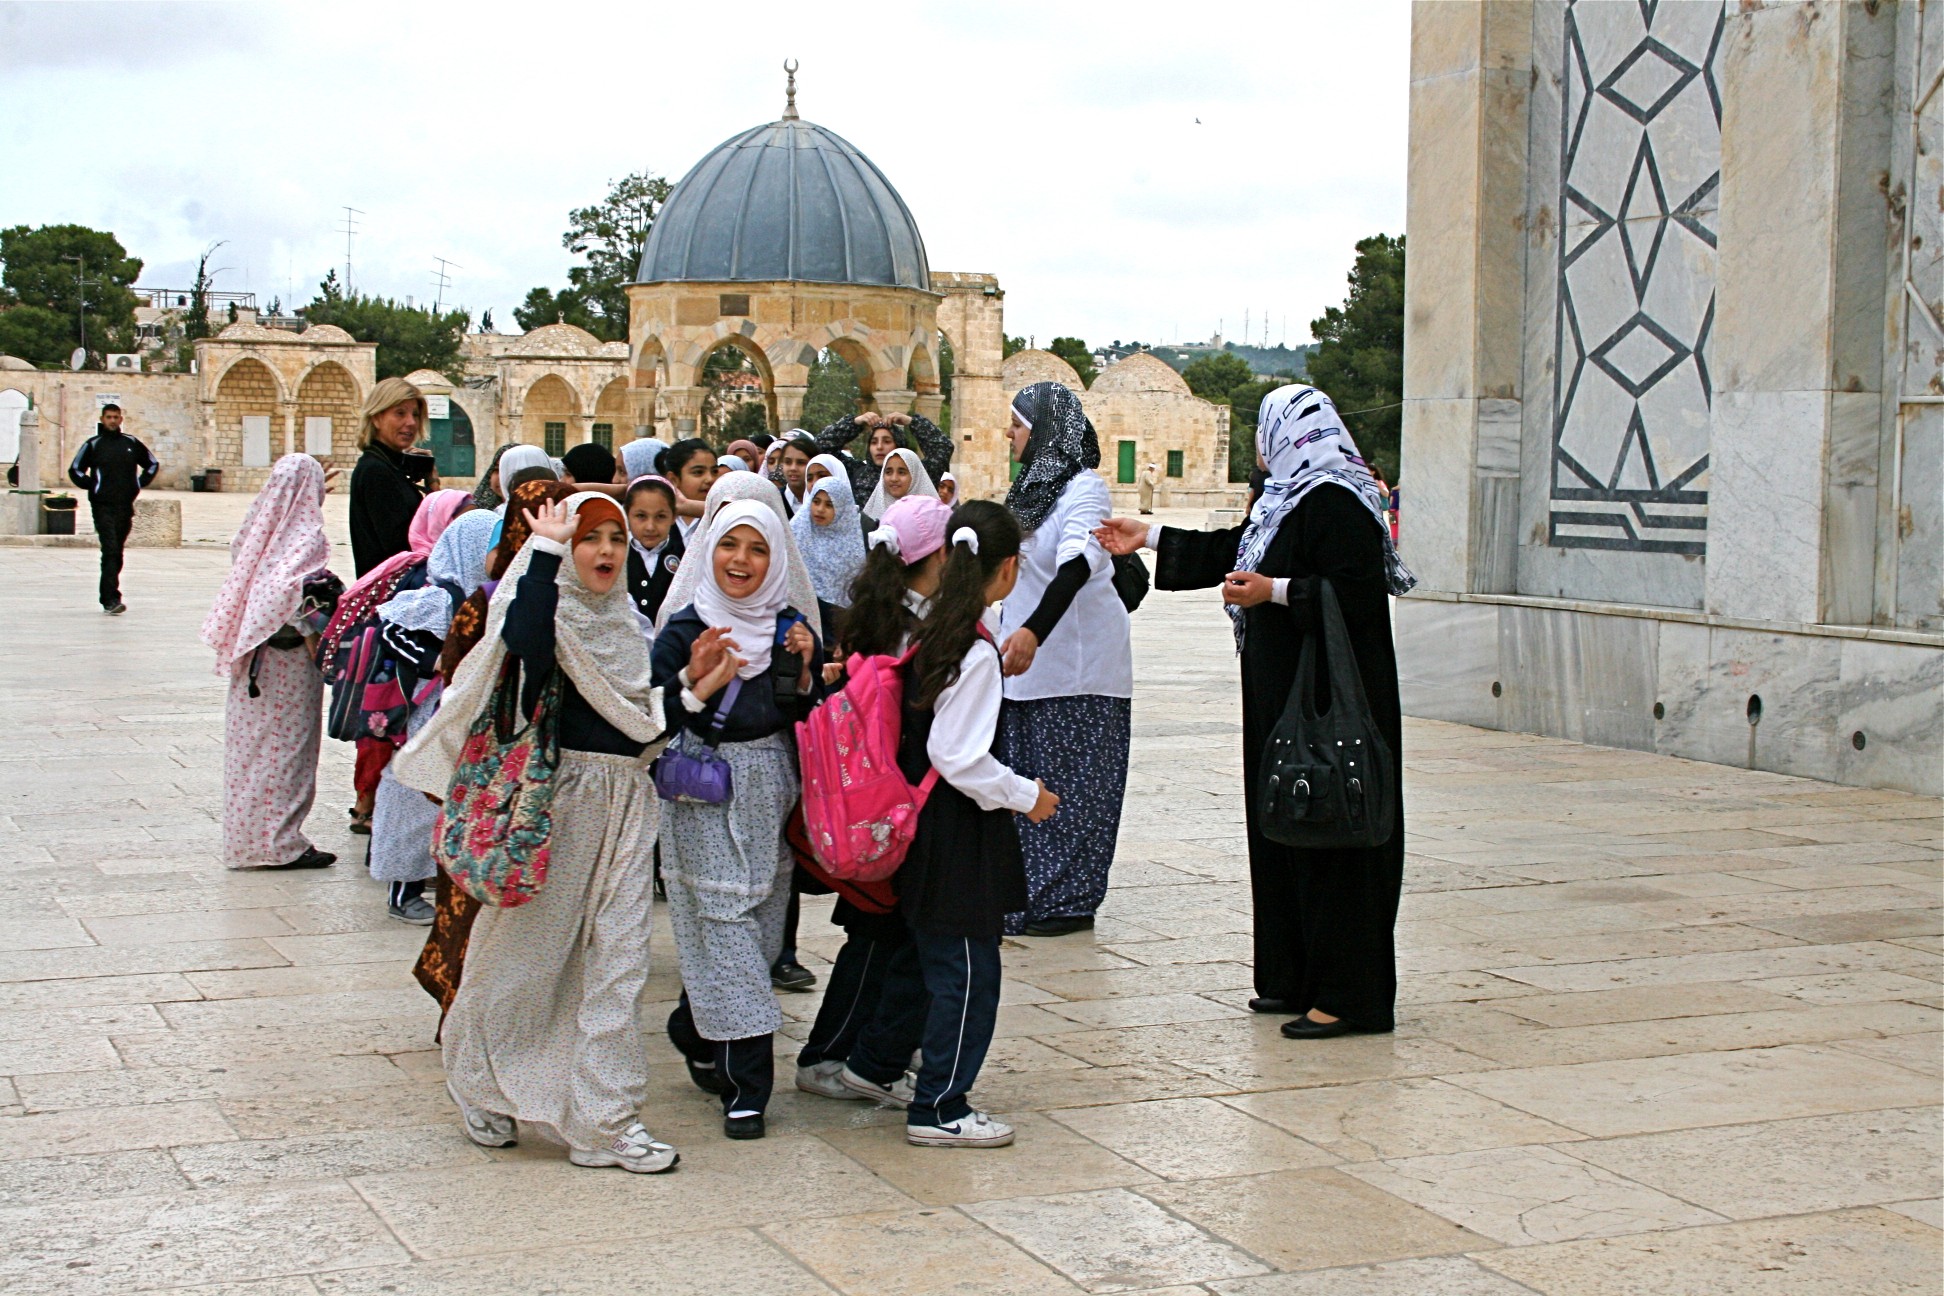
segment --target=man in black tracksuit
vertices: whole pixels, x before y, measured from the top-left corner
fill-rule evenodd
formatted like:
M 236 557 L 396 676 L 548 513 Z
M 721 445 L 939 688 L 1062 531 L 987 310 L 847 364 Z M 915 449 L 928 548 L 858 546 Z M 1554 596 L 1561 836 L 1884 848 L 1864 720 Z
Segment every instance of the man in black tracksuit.
M 119 589 L 125 542 L 131 528 L 135 501 L 141 490 L 151 484 L 160 469 L 157 461 L 144 444 L 121 431 L 124 416 L 120 406 L 111 403 L 102 408 L 96 434 L 83 443 L 69 467 L 68 476 L 75 486 L 87 492 L 101 549 L 100 602 L 105 613 L 120 614 L 126 611 Z

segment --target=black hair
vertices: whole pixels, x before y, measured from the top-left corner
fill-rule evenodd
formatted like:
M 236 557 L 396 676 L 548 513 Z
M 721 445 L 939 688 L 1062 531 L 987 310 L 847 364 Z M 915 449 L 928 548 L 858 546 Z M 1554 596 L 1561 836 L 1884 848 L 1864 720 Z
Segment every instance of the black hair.
M 104 414 L 111 410 L 117 412 L 124 412 L 122 408 L 119 404 L 110 402 L 100 407 L 98 414 Z
M 761 450 L 767 451 L 777 438 L 768 432 L 758 432 L 747 438 Z
M 677 507 L 676 491 L 667 481 L 651 478 L 640 478 L 631 484 L 625 495 L 624 505 L 631 508 L 633 497 L 644 491 L 654 491 L 663 494 L 672 510 Z
M 550 466 L 533 465 L 516 471 L 508 483 L 506 495 L 510 498 L 512 492 L 522 485 L 534 481 L 557 482 L 559 479 Z
M 889 546 L 872 546 L 850 589 L 851 602 L 844 615 L 845 651 L 867 655 L 892 655 L 899 652 L 907 635 L 913 631 L 916 619 L 904 600 L 914 572 L 926 559 L 906 565 Z
M 689 462 L 698 454 L 706 454 L 714 461 L 718 453 L 708 442 L 698 438 L 687 438 L 676 442 L 659 453 L 656 459 L 656 468 L 660 474 L 671 479 L 678 477 Z
M 612 483 L 616 470 L 615 456 L 608 448 L 594 442 L 588 442 L 574 447 L 566 452 L 562 458 L 567 470 L 579 484 L 594 483 Z
M 782 438 L 786 450 L 792 448 L 798 449 L 813 459 L 819 452 L 815 436 L 807 432 L 799 430 L 790 433 Z
M 1024 538 L 1017 519 L 1003 504 L 975 499 L 956 507 L 946 525 L 948 556 L 927 614 L 916 630 L 917 652 L 913 665 L 916 687 L 913 705 L 929 708 L 943 691 L 957 681 L 963 659 L 979 633 L 980 620 L 986 606 L 985 588 L 1002 562 L 1018 555 Z M 949 540 L 962 528 L 970 528 L 978 539 L 976 548 Z

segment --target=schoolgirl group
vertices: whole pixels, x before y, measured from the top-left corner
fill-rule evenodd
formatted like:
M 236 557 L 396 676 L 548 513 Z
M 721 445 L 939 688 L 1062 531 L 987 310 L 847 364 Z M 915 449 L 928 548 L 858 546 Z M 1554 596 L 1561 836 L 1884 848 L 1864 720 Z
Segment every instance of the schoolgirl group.
M 444 1009 L 441 1037 L 448 1090 L 474 1143 L 501 1148 L 528 1134 L 565 1147 L 574 1165 L 663 1173 L 680 1157 L 641 1123 L 649 1076 L 637 1008 L 646 983 L 653 898 L 664 891 L 683 987 L 666 1028 L 695 1085 L 718 1099 L 727 1138 L 762 1138 L 782 1014 L 775 995 L 800 874 L 786 828 L 802 794 L 794 727 L 843 682 L 846 658 L 907 655 L 897 764 L 912 785 L 937 772 L 903 863 L 880 897 L 840 893 L 832 920 L 846 931 L 793 1077 L 805 1093 L 905 1107 L 907 1141 L 921 1147 L 993 1148 L 1012 1143 L 1013 1129 L 970 1103 L 997 1022 L 1002 934 L 1057 935 L 1089 927 L 1106 891 L 1127 772 L 1133 678 L 1128 613 L 1113 585 L 1113 555 L 1158 546 L 1163 587 L 1220 585 L 1240 624 L 1259 603 L 1300 611 L 1290 577 L 1320 572 L 1331 535 L 1266 547 L 1288 518 L 1316 513 L 1312 487 L 1370 478 L 1325 397 L 1306 387 L 1271 393 L 1258 439 L 1268 481 L 1249 522 L 1231 533 L 1190 533 L 1112 518 L 1094 430 L 1068 388 L 1042 382 L 1014 397 L 1011 437 L 1021 468 L 1005 500 L 948 502 L 950 438 L 921 417 L 861 415 L 769 444 L 635 441 L 622 448 L 621 472 L 580 446 L 559 464 L 531 446 L 504 450 L 474 495 L 432 490 L 417 507 L 403 551 L 363 573 L 328 612 L 318 604 L 325 474 L 308 455 L 280 459 L 232 546 L 233 566 L 203 631 L 229 681 L 224 838 L 231 867 L 316 867 L 331 861 L 301 834 L 312 799 L 322 688 L 314 657 L 340 624 L 373 608 L 398 656 L 406 713 L 372 799 L 372 868 L 402 918 L 399 887 L 438 878 L 431 932 L 416 974 Z M 1336 913 L 1305 911 L 1288 878 L 1265 893 L 1256 833 L 1258 1011 L 1297 1013 L 1290 1036 L 1390 1030 L 1389 936 L 1401 874 L 1401 813 L 1395 860 L 1359 861 Z M 480 720 L 510 696 L 526 719 L 548 707 L 558 742 L 545 885 L 518 907 L 480 904 L 430 864 L 432 834 Z M 728 797 L 662 799 L 650 763 L 669 752 L 727 764 Z M 366 441 L 378 446 L 387 409 L 423 398 L 391 379 L 367 404 Z M 1273 620 L 1243 642 L 1246 696 L 1250 655 L 1289 655 L 1291 628 Z M 1338 583 L 1370 575 L 1338 561 Z

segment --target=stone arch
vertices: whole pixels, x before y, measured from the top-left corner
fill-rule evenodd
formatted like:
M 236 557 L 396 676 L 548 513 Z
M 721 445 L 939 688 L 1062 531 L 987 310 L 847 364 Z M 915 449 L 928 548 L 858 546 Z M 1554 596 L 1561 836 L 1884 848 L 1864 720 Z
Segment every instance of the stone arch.
M 636 389 L 654 389 L 666 384 L 668 376 L 668 359 L 665 347 L 659 335 L 651 335 L 645 339 L 633 359 L 632 386 Z
M 845 360 L 851 367 L 857 379 L 861 403 L 867 406 L 875 400 L 877 391 L 881 388 L 879 367 L 873 350 L 864 343 L 849 335 L 838 335 L 829 339 L 823 348 Z
M 350 467 L 358 454 L 356 443 L 360 428 L 362 399 L 355 377 L 341 365 L 331 361 L 322 361 L 305 373 L 298 385 L 295 428 L 296 448 L 314 455 L 330 466 Z
M 242 355 L 226 367 L 217 381 L 214 405 L 215 439 L 213 463 L 220 466 L 267 467 L 282 450 L 282 431 L 278 417 L 283 395 L 281 380 L 272 368 L 257 358 Z M 245 444 L 246 419 L 251 430 L 249 445 Z M 257 424 L 256 419 L 267 419 L 267 423 Z
M 709 420 L 711 401 L 720 399 L 705 378 L 709 357 L 726 348 L 733 348 L 749 361 L 755 370 L 767 426 L 773 430 L 778 426 L 775 391 L 775 377 L 769 354 L 750 337 L 740 331 L 726 331 L 713 340 L 704 342 L 694 364 L 694 382 L 702 391 L 702 416 L 706 426 Z M 746 398 L 740 394 L 733 398 L 735 404 L 744 403 Z M 716 413 L 726 416 L 727 411 L 719 408 Z
M 617 377 L 609 382 L 599 391 L 594 402 L 590 432 L 590 439 L 614 449 L 633 437 L 633 422 L 629 394 L 630 387 L 627 377 Z
M 580 409 L 580 399 L 572 384 L 557 373 L 546 373 L 537 378 L 524 392 L 521 404 L 520 441 L 543 447 L 550 454 L 557 455 L 576 442 L 576 430 Z M 553 445 L 549 446 L 548 425 L 557 424 L 557 436 Z
M 280 401 L 289 398 L 283 376 L 276 368 L 257 356 L 239 352 L 215 375 L 215 388 L 220 395 L 221 386 L 233 371 L 246 364 L 253 364 L 268 374 L 273 385 L 275 400 Z M 232 328 L 241 327 L 233 324 Z

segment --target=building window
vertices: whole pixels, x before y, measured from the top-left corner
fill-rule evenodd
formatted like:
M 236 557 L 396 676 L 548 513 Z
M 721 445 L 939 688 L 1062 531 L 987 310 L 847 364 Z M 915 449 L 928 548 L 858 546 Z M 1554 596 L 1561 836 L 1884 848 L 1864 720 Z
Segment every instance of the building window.
M 550 457 L 559 458 L 565 455 L 566 423 L 549 421 L 544 424 L 544 450 Z
M 612 451 L 614 439 L 612 423 L 596 422 L 591 426 L 591 435 L 593 442 Z
M 1184 452 L 1177 450 L 1169 450 L 1166 456 L 1166 475 L 1171 478 L 1181 478 L 1184 474 Z
M 1118 441 L 1118 467 L 1117 480 L 1119 484 L 1133 484 L 1136 480 L 1137 442 L 1130 440 Z

